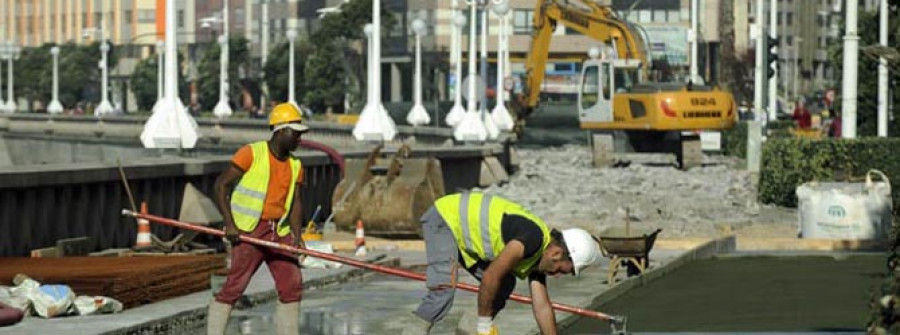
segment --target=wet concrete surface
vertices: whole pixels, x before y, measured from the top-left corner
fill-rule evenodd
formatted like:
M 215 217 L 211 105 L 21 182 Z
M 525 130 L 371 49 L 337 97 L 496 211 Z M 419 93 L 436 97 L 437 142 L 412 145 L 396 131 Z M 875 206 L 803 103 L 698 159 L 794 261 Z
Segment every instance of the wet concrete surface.
M 418 318 L 412 314 L 426 292 L 423 283 L 379 274 L 337 286 L 308 292 L 304 296 L 299 317 L 301 321 L 301 334 L 323 334 L 346 335 L 369 334 L 416 334 Z M 547 279 L 553 301 L 585 308 L 595 296 L 609 287 L 604 281 L 606 263 L 605 259 L 602 264 L 585 272 L 581 277 L 575 278 L 569 276 Z M 456 295 L 453 308 L 445 321 L 437 323 L 430 334 L 475 334 L 476 294 L 459 290 Z M 274 312 L 276 303 L 272 301 L 249 309 L 233 311 L 227 334 L 268 334 L 274 332 Z M 494 320 L 503 334 L 535 334 L 537 326 L 530 306 L 510 301 L 506 307 Z M 423 253 L 400 252 L 391 254 L 399 257 L 403 266 L 422 273 L 425 262 Z M 682 251 L 656 250 L 651 255 L 652 267 L 658 267 L 680 255 Z M 530 295 L 526 281 L 518 281 L 515 293 Z M 471 276 L 461 271 L 459 278 L 460 282 L 478 285 Z M 197 329 L 192 335 L 204 334 L 203 329 Z M 559 312 L 556 319 L 560 319 L 566 314 Z M 610 328 L 604 324 L 603 329 Z
M 752 255 L 742 256 L 724 256 L 695 262 L 678 269 L 661 279 L 631 290 L 613 300 L 598 306 L 599 310 L 628 316 L 628 331 L 641 332 L 863 332 L 869 316 L 869 301 L 886 273 L 884 254 L 850 254 L 771 256 Z M 562 334 L 597 334 L 600 329 L 608 331 L 606 324 L 582 318 Z
M 338 287 L 310 292 L 304 296 L 299 317 L 301 322 L 300 333 L 312 335 L 358 335 L 383 333 L 381 328 L 395 315 L 410 314 L 425 293 L 423 285 L 408 280 L 391 278 L 383 275 L 377 275 L 360 282 L 347 283 Z M 275 302 L 233 312 L 226 334 L 273 334 L 275 330 Z M 203 328 L 192 334 L 199 335 L 206 334 Z

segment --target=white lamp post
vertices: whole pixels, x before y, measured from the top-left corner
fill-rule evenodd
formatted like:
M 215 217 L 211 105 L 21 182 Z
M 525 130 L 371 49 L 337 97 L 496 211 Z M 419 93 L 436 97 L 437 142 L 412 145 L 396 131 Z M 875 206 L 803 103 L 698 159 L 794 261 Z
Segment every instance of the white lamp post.
M 100 103 L 95 110 L 95 116 L 101 116 L 113 113 L 113 109 L 111 104 L 108 99 L 108 61 L 107 55 L 110 48 L 108 43 L 103 39 L 100 46 L 101 56 L 101 62 L 99 67 L 101 68 L 101 99 Z
M 289 29 L 286 34 L 289 41 L 289 72 L 288 95 L 288 102 L 294 105 L 299 107 L 295 99 L 295 62 L 294 43 L 297 36 L 297 32 L 293 29 Z
M 370 104 L 374 101 L 374 90 L 372 86 L 374 82 L 374 69 L 373 46 L 374 43 L 372 34 L 374 33 L 374 29 L 373 24 L 369 23 L 364 26 L 364 33 L 367 38 L 367 85 L 367 92 L 366 105 L 364 110 L 368 109 Z
M 163 101 L 155 113 L 153 113 L 145 124 L 140 138 L 145 148 L 170 148 L 189 149 L 194 148 L 200 136 L 199 130 L 196 122 L 187 111 L 185 107 L 179 98 L 177 89 L 178 71 L 177 48 L 175 10 L 175 0 L 166 0 L 165 31 L 165 88 Z
M 219 100 L 214 109 L 213 114 L 219 118 L 226 118 L 233 114 L 228 102 L 228 76 L 227 72 L 228 52 L 228 41 L 226 35 L 220 35 L 218 38 L 218 42 L 220 46 L 220 89 Z
M 417 18 L 411 24 L 415 37 L 415 70 L 413 87 L 414 89 L 414 104 L 406 118 L 407 122 L 414 126 L 420 126 L 430 123 L 430 118 L 422 102 L 422 84 L 421 61 L 421 35 L 425 33 L 426 29 L 426 25 L 424 21 Z
M 7 43 L 5 57 L 7 59 L 8 73 L 8 87 L 6 104 L 4 106 L 4 111 L 8 113 L 13 113 L 16 111 L 16 107 L 14 95 L 14 79 L 13 72 L 14 74 L 13 62 L 16 57 L 17 59 L 20 49 L 13 42 L 9 41 Z
M 156 41 L 157 59 L 157 100 L 152 109 L 153 112 L 155 113 L 162 102 L 164 98 L 164 64 L 163 62 L 165 49 L 164 51 L 165 43 L 161 40 Z
M 476 43 L 477 36 L 475 26 L 478 2 L 474 0 L 467 0 L 467 4 L 470 6 L 469 31 L 468 85 L 467 104 L 467 110 L 461 121 L 454 130 L 454 137 L 457 141 L 482 142 L 486 140 L 488 136 L 487 130 L 478 110 L 477 109 L 476 84 L 475 57 L 476 58 Z
M 223 22 L 223 34 L 217 39 L 220 46 L 220 100 L 214 108 L 213 114 L 220 119 L 229 117 L 233 114 L 228 102 L 228 73 L 229 51 L 229 29 L 228 25 L 229 15 L 229 5 L 228 0 L 225 0 L 223 4 Z
M 482 6 L 481 15 L 482 24 L 481 25 L 481 51 L 480 49 L 481 63 L 480 76 L 485 88 L 482 95 L 482 100 L 479 109 L 479 116 L 484 124 L 489 139 L 493 140 L 498 138 L 500 134 L 500 130 L 493 121 L 487 106 L 487 92 L 489 71 L 487 62 L 488 54 L 487 42 L 488 36 L 489 21 L 488 17 L 489 13 L 487 0 L 480 0 L 477 2 Z
M 59 114 L 63 112 L 63 107 L 58 98 L 58 56 L 60 51 L 59 47 L 55 46 L 50 49 L 53 60 L 52 100 L 51 101 L 47 108 L 47 112 L 51 114 Z
M 507 14 L 509 10 L 509 6 L 505 0 L 502 0 L 493 6 L 493 10 L 500 20 L 500 28 L 498 32 L 497 69 L 496 100 L 496 105 L 491 113 L 491 117 L 499 130 L 508 131 L 513 129 L 514 123 L 512 118 L 505 105 L 505 68 L 507 60 L 508 42 L 507 28 L 508 21 Z
M 352 132 L 354 138 L 360 141 L 390 141 L 396 136 L 397 132 L 395 124 L 381 102 L 380 39 L 380 28 L 381 0 L 374 0 L 372 8 L 372 18 L 373 20 L 371 32 L 371 63 L 372 79 L 368 84 L 369 98 Z
M 466 110 L 461 106 L 462 79 L 462 30 L 466 23 L 466 18 L 464 14 L 454 11 L 455 15 L 453 21 L 456 39 L 453 43 L 457 44 L 455 48 L 455 71 L 454 104 L 453 106 L 446 116 L 445 121 L 449 126 L 453 127 L 457 126 L 462 119 Z

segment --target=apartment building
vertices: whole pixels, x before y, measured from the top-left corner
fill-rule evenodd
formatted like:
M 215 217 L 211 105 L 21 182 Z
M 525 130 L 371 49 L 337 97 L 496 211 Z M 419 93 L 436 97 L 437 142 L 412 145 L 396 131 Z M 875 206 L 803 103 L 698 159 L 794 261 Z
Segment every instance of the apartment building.
M 835 85 L 834 66 L 828 56 L 828 48 L 836 43 L 841 43 L 843 32 L 839 27 L 843 14 L 842 0 L 778 0 L 777 5 L 777 30 L 779 38 L 779 95 L 793 99 L 798 96 L 820 91 Z M 756 1 L 747 1 L 747 21 L 755 24 L 758 21 L 756 17 Z M 867 0 L 860 5 L 860 10 L 874 10 L 876 2 Z M 769 27 L 769 1 L 765 1 L 766 8 L 763 23 L 765 27 Z M 747 39 L 750 44 L 746 49 L 755 49 L 754 41 Z M 750 35 L 748 25 L 747 35 Z

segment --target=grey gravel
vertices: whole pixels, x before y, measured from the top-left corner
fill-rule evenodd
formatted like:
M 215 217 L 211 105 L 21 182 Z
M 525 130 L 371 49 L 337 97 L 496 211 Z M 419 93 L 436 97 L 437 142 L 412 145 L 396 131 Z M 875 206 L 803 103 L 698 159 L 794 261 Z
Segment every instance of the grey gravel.
M 706 157 L 704 166 L 682 171 L 670 166 L 632 165 L 620 168 L 592 168 L 589 147 L 576 145 L 568 145 L 560 147 L 519 150 L 520 170 L 505 184 L 484 189 L 486 193 L 503 196 L 523 205 L 555 227 L 582 227 L 596 234 L 610 226 L 624 226 L 626 207 L 630 210 L 631 227 L 638 229 L 662 228 L 666 236 L 693 237 L 705 237 L 734 233 L 765 237 L 796 237 L 797 218 L 795 209 L 765 205 L 757 202 L 757 191 L 748 172 L 737 167 L 740 162 L 728 157 L 716 156 Z

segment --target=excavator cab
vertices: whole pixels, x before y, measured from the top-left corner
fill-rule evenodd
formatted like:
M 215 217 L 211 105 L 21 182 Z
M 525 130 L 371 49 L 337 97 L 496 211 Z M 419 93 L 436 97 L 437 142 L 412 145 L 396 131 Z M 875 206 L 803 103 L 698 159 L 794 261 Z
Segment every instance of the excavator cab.
M 613 122 L 613 99 L 616 94 L 628 92 L 633 86 L 638 84 L 640 76 L 640 62 L 636 60 L 610 59 L 591 59 L 583 62 L 577 100 L 579 112 L 579 119 L 581 123 L 590 122 Z

